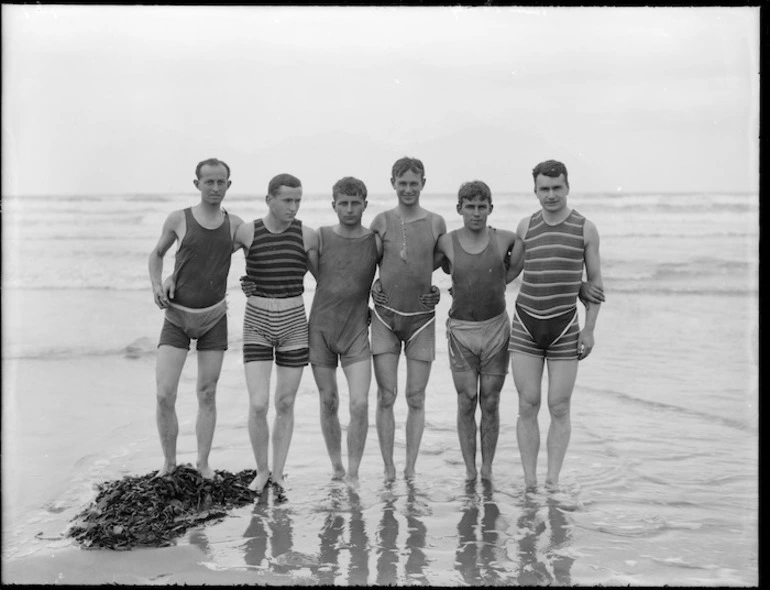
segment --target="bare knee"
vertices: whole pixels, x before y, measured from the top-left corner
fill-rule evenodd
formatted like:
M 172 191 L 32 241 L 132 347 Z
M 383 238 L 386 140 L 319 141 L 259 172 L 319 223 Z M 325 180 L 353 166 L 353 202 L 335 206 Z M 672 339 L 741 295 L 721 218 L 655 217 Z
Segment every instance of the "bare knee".
M 497 414 L 499 409 L 499 392 L 480 397 L 479 403 L 482 413 L 483 414 L 492 416 Z
M 322 413 L 329 415 L 333 415 L 338 413 L 339 405 L 339 398 L 336 392 L 326 391 L 321 390 L 320 392 L 320 404 Z
M 276 396 L 275 403 L 275 409 L 278 414 L 285 415 L 293 412 L 294 406 L 294 398 L 289 396 Z
M 350 398 L 349 409 L 351 417 L 358 418 L 367 416 L 368 412 L 368 401 L 366 397 L 358 398 Z
M 564 419 L 569 417 L 570 411 L 570 400 L 562 400 L 560 401 L 551 403 L 549 401 L 549 411 L 552 418 L 557 419 Z
M 197 394 L 199 406 L 211 408 L 215 406 L 216 396 L 216 381 L 211 383 L 206 383 L 199 388 Z
M 407 390 L 406 395 L 407 406 L 411 410 L 421 410 L 424 408 L 425 394 L 425 390 L 419 390 L 411 391 Z
M 377 399 L 379 407 L 386 409 L 392 408 L 395 402 L 396 398 L 396 392 L 395 388 L 391 390 L 386 388 L 378 387 L 377 394 Z
M 520 395 L 519 398 L 519 416 L 526 419 L 536 416 L 539 411 L 541 403 L 539 398 L 535 398 L 530 396 Z
M 268 411 L 268 405 L 267 400 L 251 400 L 249 406 L 249 410 L 252 416 L 256 418 L 261 420 L 266 419 Z
M 458 412 L 465 415 L 472 415 L 475 413 L 476 405 L 476 397 L 475 392 L 471 393 L 463 391 L 459 391 L 457 400 L 458 406 Z
M 158 407 L 165 411 L 174 411 L 177 393 L 175 388 L 165 388 L 159 386 L 157 392 L 156 398 Z

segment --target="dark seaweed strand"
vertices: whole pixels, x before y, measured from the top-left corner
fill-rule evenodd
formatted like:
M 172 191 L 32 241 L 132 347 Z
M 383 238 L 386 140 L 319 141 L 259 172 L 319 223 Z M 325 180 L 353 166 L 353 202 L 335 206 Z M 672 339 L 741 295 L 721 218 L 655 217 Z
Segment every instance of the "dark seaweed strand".
M 235 474 L 221 470 L 215 471 L 219 478 L 205 481 L 196 470 L 187 465 L 181 465 L 170 476 L 155 478 L 153 473 L 141 476 L 126 476 L 120 480 L 99 484 L 97 496 L 89 506 L 73 518 L 73 523 L 66 535 L 75 538 L 84 548 L 124 550 L 134 547 L 156 547 L 172 545 L 174 539 L 184 534 L 190 528 L 210 520 L 220 520 L 226 516 L 228 510 L 254 502 L 257 494 L 247 488 L 255 475 L 255 470 L 245 470 Z

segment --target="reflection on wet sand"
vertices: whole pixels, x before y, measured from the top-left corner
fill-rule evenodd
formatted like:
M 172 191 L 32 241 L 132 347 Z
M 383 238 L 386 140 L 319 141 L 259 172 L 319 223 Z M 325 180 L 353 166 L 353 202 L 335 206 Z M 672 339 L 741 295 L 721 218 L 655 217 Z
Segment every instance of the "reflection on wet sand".
M 546 518 L 540 518 L 541 504 L 529 494 L 526 493 L 522 512 L 518 522 L 519 531 L 523 533 L 518 543 L 518 555 L 519 567 L 517 581 L 518 585 L 571 585 L 570 572 L 574 558 L 565 555 L 563 551 L 571 542 L 569 526 L 566 518 L 557 501 L 550 496 L 545 503 Z M 547 529 L 551 529 L 549 543 L 539 552 L 538 543 Z
M 342 549 L 350 552 L 346 584 L 351 585 L 367 585 L 369 572 L 368 564 L 369 554 L 369 542 L 365 529 L 361 507 L 361 502 L 358 494 L 351 486 L 344 490 L 339 487 L 334 487 L 330 492 L 329 502 L 331 510 L 327 515 L 320 536 L 320 558 L 323 568 L 319 569 L 317 576 L 320 585 L 334 585 L 339 575 L 339 558 Z M 345 524 L 344 511 L 340 513 L 334 511 L 344 506 L 344 495 L 347 495 L 349 514 L 348 524 L 349 540 L 344 541 Z
M 497 527 L 500 511 L 493 498 L 491 485 L 485 483 L 482 497 L 478 496 L 475 489 L 475 482 L 469 482 L 466 486 L 466 495 L 463 502 L 462 516 L 458 526 L 458 546 L 455 556 L 455 568 L 461 575 L 466 584 L 473 585 L 499 585 L 501 581 L 501 574 L 496 568 L 500 551 Z M 480 504 L 484 505 L 480 526 L 480 540 L 477 534 L 479 524 Z
M 395 585 L 400 583 L 398 576 L 399 549 L 397 543 L 399 531 L 399 523 L 395 513 L 397 497 L 393 491 L 393 482 L 387 482 L 383 497 L 384 502 L 383 513 L 378 530 L 378 544 L 377 575 L 376 585 Z M 428 584 L 424 571 L 427 561 L 425 553 L 425 542 L 427 530 L 423 522 L 418 518 L 424 510 L 418 498 L 419 494 L 412 481 L 407 481 L 406 514 L 407 532 L 406 543 L 407 557 L 404 569 L 407 580 L 413 584 Z
M 252 511 L 252 518 L 244 534 L 247 539 L 244 545 L 244 560 L 248 565 L 265 567 L 265 560 L 271 561 L 267 556 L 268 540 L 270 545 L 272 559 L 284 554 L 292 549 L 292 523 L 289 508 L 274 506 L 269 509 L 266 498 L 260 498 Z M 292 567 L 273 563 L 272 568 L 277 573 L 287 573 Z

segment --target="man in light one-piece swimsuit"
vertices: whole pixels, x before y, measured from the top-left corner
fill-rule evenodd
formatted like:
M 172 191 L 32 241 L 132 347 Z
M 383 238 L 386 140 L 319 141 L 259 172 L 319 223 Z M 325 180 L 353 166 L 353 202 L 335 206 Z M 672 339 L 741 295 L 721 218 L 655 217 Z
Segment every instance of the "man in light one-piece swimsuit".
M 402 158 L 393 165 L 391 183 L 396 192 L 398 204 L 395 208 L 378 214 L 370 226 L 383 240 L 383 254 L 378 281 L 372 294 L 375 303 L 371 329 L 371 342 L 378 393 L 376 416 L 377 429 L 386 480 L 394 480 L 396 472 L 393 456 L 395 429 L 393 406 L 396 398 L 398 361 L 403 346 L 407 363 L 406 396 L 408 411 L 406 426 L 406 453 L 405 478 L 413 478 L 425 421 L 425 391 L 435 353 L 435 305 L 438 291 L 431 286 L 432 272 L 437 266 L 434 259 L 436 241 L 446 232 L 446 224 L 442 217 L 421 207 L 419 203 L 420 193 L 426 182 L 422 161 L 412 158 Z
M 197 340 L 198 376 L 197 382 L 198 414 L 196 424 L 197 446 L 197 469 L 205 479 L 212 479 L 215 474 L 208 462 L 216 423 L 216 390 L 225 351 L 228 347 L 227 310 L 225 296 L 235 233 L 243 222 L 241 218 L 228 213 L 220 206 L 231 183 L 229 165 L 217 159 L 209 159 L 198 163 L 194 183 L 201 195 L 200 202 L 193 207 L 172 212 L 164 222 L 161 237 L 149 256 L 148 265 L 155 303 L 166 312 L 159 343 L 156 370 L 157 396 L 156 418 L 164 459 L 163 467 L 157 472 L 158 477 L 170 474 L 176 468 L 176 446 L 178 427 L 175 405 L 180 377 L 192 339 Z M 179 243 L 175 258 L 174 273 L 162 284 L 163 257 L 175 242 Z
M 540 437 L 537 417 L 541 402 L 541 383 L 546 359 L 549 365 L 548 404 L 551 421 L 547 440 L 548 466 L 545 484 L 549 487 L 556 487 L 571 433 L 570 404 L 579 362 L 589 355 L 594 345 L 594 329 L 601 304 L 590 300 L 583 300 L 586 306 L 585 327 L 579 328 L 576 302 L 580 292 L 584 266 L 588 281 L 602 291 L 598 232 L 595 225 L 566 204 L 569 191 L 568 173 L 563 163 L 551 160 L 538 164 L 533 170 L 534 190 L 542 209 L 520 222 L 516 232 L 524 244 L 524 263 L 521 287 L 516 301 L 510 339 L 511 365 L 519 400 L 517 435 L 526 487 L 530 490 L 537 485 L 536 471 Z

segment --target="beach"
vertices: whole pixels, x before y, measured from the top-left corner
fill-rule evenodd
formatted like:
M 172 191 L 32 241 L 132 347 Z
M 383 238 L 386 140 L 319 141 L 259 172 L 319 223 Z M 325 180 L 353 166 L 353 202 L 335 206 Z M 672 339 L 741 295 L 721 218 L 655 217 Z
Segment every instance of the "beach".
M 6 583 L 73 584 L 446 585 L 605 585 L 750 586 L 758 584 L 758 196 L 754 194 L 574 194 L 569 204 L 597 224 L 601 237 L 602 268 L 607 299 L 598 316 L 595 351 L 580 364 L 572 405 L 572 433 L 558 491 L 525 494 L 516 436 L 517 396 L 510 373 L 501 394 L 501 431 L 494 465 L 495 483 L 466 485 L 455 424 L 456 400 L 447 357 L 445 323 L 450 303 L 449 278 L 439 270 L 433 276 L 442 293 L 436 316 L 436 356 L 426 394 L 426 426 L 414 481 L 404 481 L 405 365 L 401 361 L 396 416 L 396 482 L 384 483 L 374 418 L 377 391 L 373 380 L 369 396 L 369 430 L 358 487 L 333 480 L 320 429 L 318 395 L 309 366 L 304 372 L 295 406 L 295 428 L 286 468 L 288 503 L 275 505 L 272 494 L 231 512 L 221 521 L 191 529 L 171 547 L 118 551 L 82 549 L 64 534 L 73 517 L 94 500 L 96 484 L 159 469 L 162 456 L 155 423 L 155 352 L 163 314 L 153 304 L 146 261 L 168 211 L 195 204 L 194 194 L 3 198 L 2 581 Z M 245 301 L 238 284 L 244 256 L 234 254 L 228 290 L 229 343 L 217 392 L 217 425 L 211 456 L 212 468 L 234 472 L 255 468 L 246 425 L 248 399 L 243 372 L 241 328 Z M 195 352 L 191 351 L 180 382 L 178 463 L 195 463 Z M 538 206 L 533 194 L 497 194 L 489 224 L 509 230 Z M 298 217 L 312 227 L 335 223 L 328 195 L 305 195 Z M 421 204 L 445 217 L 449 231 L 462 225 L 452 195 L 425 195 Z M 264 214 L 263 198 L 228 194 L 224 206 L 247 220 Z M 540 412 L 541 448 L 537 473 L 544 478 L 548 415 L 545 399 Z M 396 203 L 394 195 L 372 195 L 363 222 Z M 290 565 L 284 560 L 289 551 L 318 558 L 319 566 Z M 344 429 L 348 421 L 346 384 L 340 370 L 340 420 Z M 307 276 L 305 302 L 309 311 L 315 283 Z M 506 298 L 511 310 L 519 281 L 508 286 Z M 166 275 L 174 264 L 171 251 L 165 261 Z

